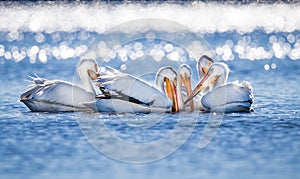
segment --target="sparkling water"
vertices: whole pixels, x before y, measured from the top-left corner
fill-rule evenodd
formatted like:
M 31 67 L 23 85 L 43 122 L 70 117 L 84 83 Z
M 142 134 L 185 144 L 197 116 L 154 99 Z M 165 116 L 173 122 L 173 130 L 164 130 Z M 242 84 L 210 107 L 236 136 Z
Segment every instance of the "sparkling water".
M 0 178 L 67 178 L 71 177 L 82 178 L 161 178 L 165 177 L 180 178 L 214 178 L 218 177 L 231 178 L 272 178 L 299 178 L 300 160 L 300 113 L 299 77 L 300 73 L 300 24 L 297 20 L 300 15 L 298 5 L 256 5 L 230 6 L 215 4 L 194 3 L 182 5 L 166 4 L 134 5 L 80 4 L 46 4 L 30 6 L 13 5 L 1 7 L 0 28 L 0 99 L 1 103 L 0 124 Z M 78 82 L 76 74 L 76 66 L 81 57 L 93 57 L 96 48 L 97 63 L 114 67 L 122 71 L 141 76 L 145 80 L 153 83 L 155 71 L 159 66 L 170 65 L 175 67 L 179 64 L 186 63 L 193 69 L 193 87 L 198 80 L 195 65 L 198 58 L 205 54 L 212 56 L 216 61 L 226 62 L 231 70 L 228 81 L 250 81 L 254 90 L 254 113 L 230 113 L 221 116 L 220 124 L 212 125 L 211 119 L 220 114 L 201 113 L 197 111 L 177 114 L 117 114 L 86 112 L 66 113 L 54 113 L 32 112 L 19 100 L 20 93 L 30 84 L 28 76 L 37 75 L 44 78 Z M 216 132 L 209 143 L 202 148 L 200 144 L 207 128 Z M 144 150 L 136 150 L 111 140 L 111 133 L 116 138 L 136 146 L 145 144 Z M 104 127 L 109 133 L 97 130 Z M 121 158 L 130 152 L 130 158 Z M 157 145 L 147 147 L 151 142 Z M 172 140 L 166 140 L 172 134 Z M 141 74 L 146 70 L 147 75 Z M 137 60 L 141 65 L 136 64 Z

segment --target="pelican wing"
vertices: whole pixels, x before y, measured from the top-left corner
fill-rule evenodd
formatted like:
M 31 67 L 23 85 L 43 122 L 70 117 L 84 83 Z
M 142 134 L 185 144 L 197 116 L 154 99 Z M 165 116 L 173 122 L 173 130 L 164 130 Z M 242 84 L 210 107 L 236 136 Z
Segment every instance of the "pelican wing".
M 86 107 L 80 103 L 87 101 L 90 101 L 94 99 L 94 94 L 86 92 L 85 90 L 77 86 L 67 82 L 58 80 L 52 81 L 44 79 L 40 79 L 36 78 L 37 79 L 33 79 L 34 84 L 30 85 L 25 91 L 25 92 L 21 94 L 21 101 L 25 103 L 32 111 L 53 111 L 53 106 L 60 106 L 55 111 L 64 111 L 64 109 L 69 109 L 65 111 L 70 111 L 69 108 L 84 108 Z M 50 109 L 47 109 L 47 105 Z M 61 106 L 67 106 L 65 108 Z
M 204 107 L 211 110 L 211 109 L 215 109 L 217 111 L 229 112 L 236 111 L 245 111 L 250 109 L 253 102 L 253 93 L 252 88 L 249 82 L 241 82 L 243 83 L 234 82 L 226 84 L 227 85 L 220 86 L 211 91 L 205 95 L 203 97 L 201 101 Z
M 140 79 L 136 77 L 119 71 L 115 69 L 111 69 L 105 72 L 105 74 L 101 76 L 101 78 L 96 81 L 100 83 L 103 87 L 109 91 L 113 98 L 116 98 L 122 100 L 145 105 L 150 107 L 159 108 L 168 108 L 172 106 L 171 102 L 168 97 L 155 87 L 145 81 Z
M 162 113 L 167 112 L 169 112 L 169 110 L 165 108 L 153 108 L 146 106 L 134 103 L 131 102 L 118 99 L 99 99 L 99 100 L 82 103 L 86 106 L 92 109 L 97 112 L 107 112 L 126 113 L 136 113 L 138 112 L 143 113 L 158 112 Z

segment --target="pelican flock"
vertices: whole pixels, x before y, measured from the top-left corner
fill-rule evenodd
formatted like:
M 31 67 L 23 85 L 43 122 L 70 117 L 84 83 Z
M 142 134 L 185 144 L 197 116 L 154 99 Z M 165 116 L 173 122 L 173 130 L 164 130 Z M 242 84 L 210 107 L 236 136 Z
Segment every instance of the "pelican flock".
M 142 113 L 159 112 L 169 112 L 174 113 L 182 111 L 192 111 L 196 110 L 205 111 L 211 111 L 223 113 L 234 112 L 248 112 L 252 110 L 253 96 L 253 91 L 249 82 L 233 82 L 227 83 L 229 72 L 229 68 L 225 63 L 215 62 L 207 56 L 202 56 L 198 61 L 196 66 L 199 78 L 199 83 L 192 89 L 191 79 L 192 71 L 190 67 L 186 64 L 181 64 L 177 70 L 168 66 L 162 67 L 157 71 L 155 80 L 156 84 L 155 86 L 148 82 L 130 74 L 121 72 L 111 67 L 99 68 L 95 60 L 91 59 L 85 59 L 81 60 L 77 67 L 77 71 L 82 83 L 82 87 L 76 84 L 58 80 L 49 80 L 37 77 L 33 78 L 33 84 L 29 86 L 21 96 L 20 101 L 24 103 L 31 111 L 47 111 L 51 112 L 62 111 L 68 111 L 93 110 L 97 112 L 138 112 Z

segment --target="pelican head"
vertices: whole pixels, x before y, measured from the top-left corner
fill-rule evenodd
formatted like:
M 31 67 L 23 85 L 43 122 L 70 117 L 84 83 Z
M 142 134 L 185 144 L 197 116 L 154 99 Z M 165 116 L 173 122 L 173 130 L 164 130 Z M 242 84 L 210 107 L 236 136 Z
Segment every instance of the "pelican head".
M 209 57 L 205 55 L 204 55 L 201 57 L 200 58 L 197 63 L 197 68 L 198 74 L 200 79 L 206 74 L 209 68 L 214 62 L 214 60 Z
M 77 72 L 81 80 L 84 87 L 88 92 L 92 92 L 94 91 L 91 85 L 90 80 L 96 80 L 100 75 L 99 76 L 97 61 L 96 63 L 95 59 L 82 59 L 78 65 L 77 68 Z
M 187 93 L 192 93 L 191 92 L 191 70 L 189 66 L 185 64 L 182 64 L 179 68 L 178 72 L 179 72 L 180 81 L 182 82 L 185 87 Z M 180 86 L 181 86 L 181 84 L 177 84 Z M 190 94 L 186 94 L 188 95 Z
M 209 68 L 206 74 L 204 74 L 204 75 L 200 81 L 196 86 L 194 90 L 193 90 L 191 94 L 184 103 L 186 104 L 189 101 L 201 91 L 205 89 L 210 85 L 213 85 L 213 89 L 221 85 L 226 83 L 228 77 L 229 71 L 229 70 L 228 66 L 224 63 L 213 63 Z
M 177 74 L 175 70 L 171 67 L 167 66 L 168 67 L 163 67 L 158 70 L 156 76 L 156 85 L 160 90 L 161 91 L 165 93 L 172 102 L 172 112 L 178 112 L 179 110 L 177 94 Z

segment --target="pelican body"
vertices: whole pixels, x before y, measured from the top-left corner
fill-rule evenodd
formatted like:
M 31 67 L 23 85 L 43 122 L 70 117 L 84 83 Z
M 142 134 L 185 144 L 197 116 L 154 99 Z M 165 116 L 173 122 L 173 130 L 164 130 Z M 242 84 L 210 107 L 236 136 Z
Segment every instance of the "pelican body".
M 147 82 L 129 74 L 121 72 L 117 70 L 110 67 L 106 70 L 102 71 L 101 78 L 93 81 L 94 87 L 100 89 L 96 95 L 96 100 L 89 102 L 84 103 L 84 105 L 96 111 L 101 112 L 115 112 L 119 113 L 132 112 L 139 112 L 143 113 L 156 112 L 169 112 L 172 104 L 169 98 L 158 89 Z
M 202 105 L 206 111 L 225 112 L 225 113 L 236 112 L 248 112 L 252 110 L 253 97 L 252 88 L 249 83 L 245 81 L 241 83 L 238 83 L 237 81 L 235 82 L 228 83 L 226 84 L 218 87 L 213 90 L 210 91 L 205 95 L 201 98 L 201 101 Z
M 33 78 L 33 83 L 22 93 L 20 97 L 20 101 L 24 103 L 31 111 L 36 112 L 65 112 L 87 110 L 89 109 L 86 106 L 82 104 L 84 102 L 94 100 L 95 96 L 93 87 L 91 84 L 91 78 L 96 78 L 97 76 L 98 67 L 96 61 L 92 59 L 82 59 L 77 68 L 78 73 L 82 82 L 83 87 L 64 81 L 58 80 L 48 80 L 43 78 L 37 77 Z
M 252 87 L 249 82 L 244 81 L 243 83 L 235 82 L 226 83 L 228 78 L 229 70 L 228 66 L 224 63 L 215 62 L 208 66 L 204 67 L 198 64 L 198 71 L 202 70 L 203 74 L 200 81 L 192 92 L 190 96 L 186 99 L 185 104 L 191 100 L 195 97 L 200 97 L 200 109 L 206 111 L 211 111 L 223 113 L 236 112 L 248 112 L 252 110 L 253 96 L 253 91 Z M 202 94 L 199 92 L 204 91 Z M 211 84 L 213 86 L 210 88 Z

